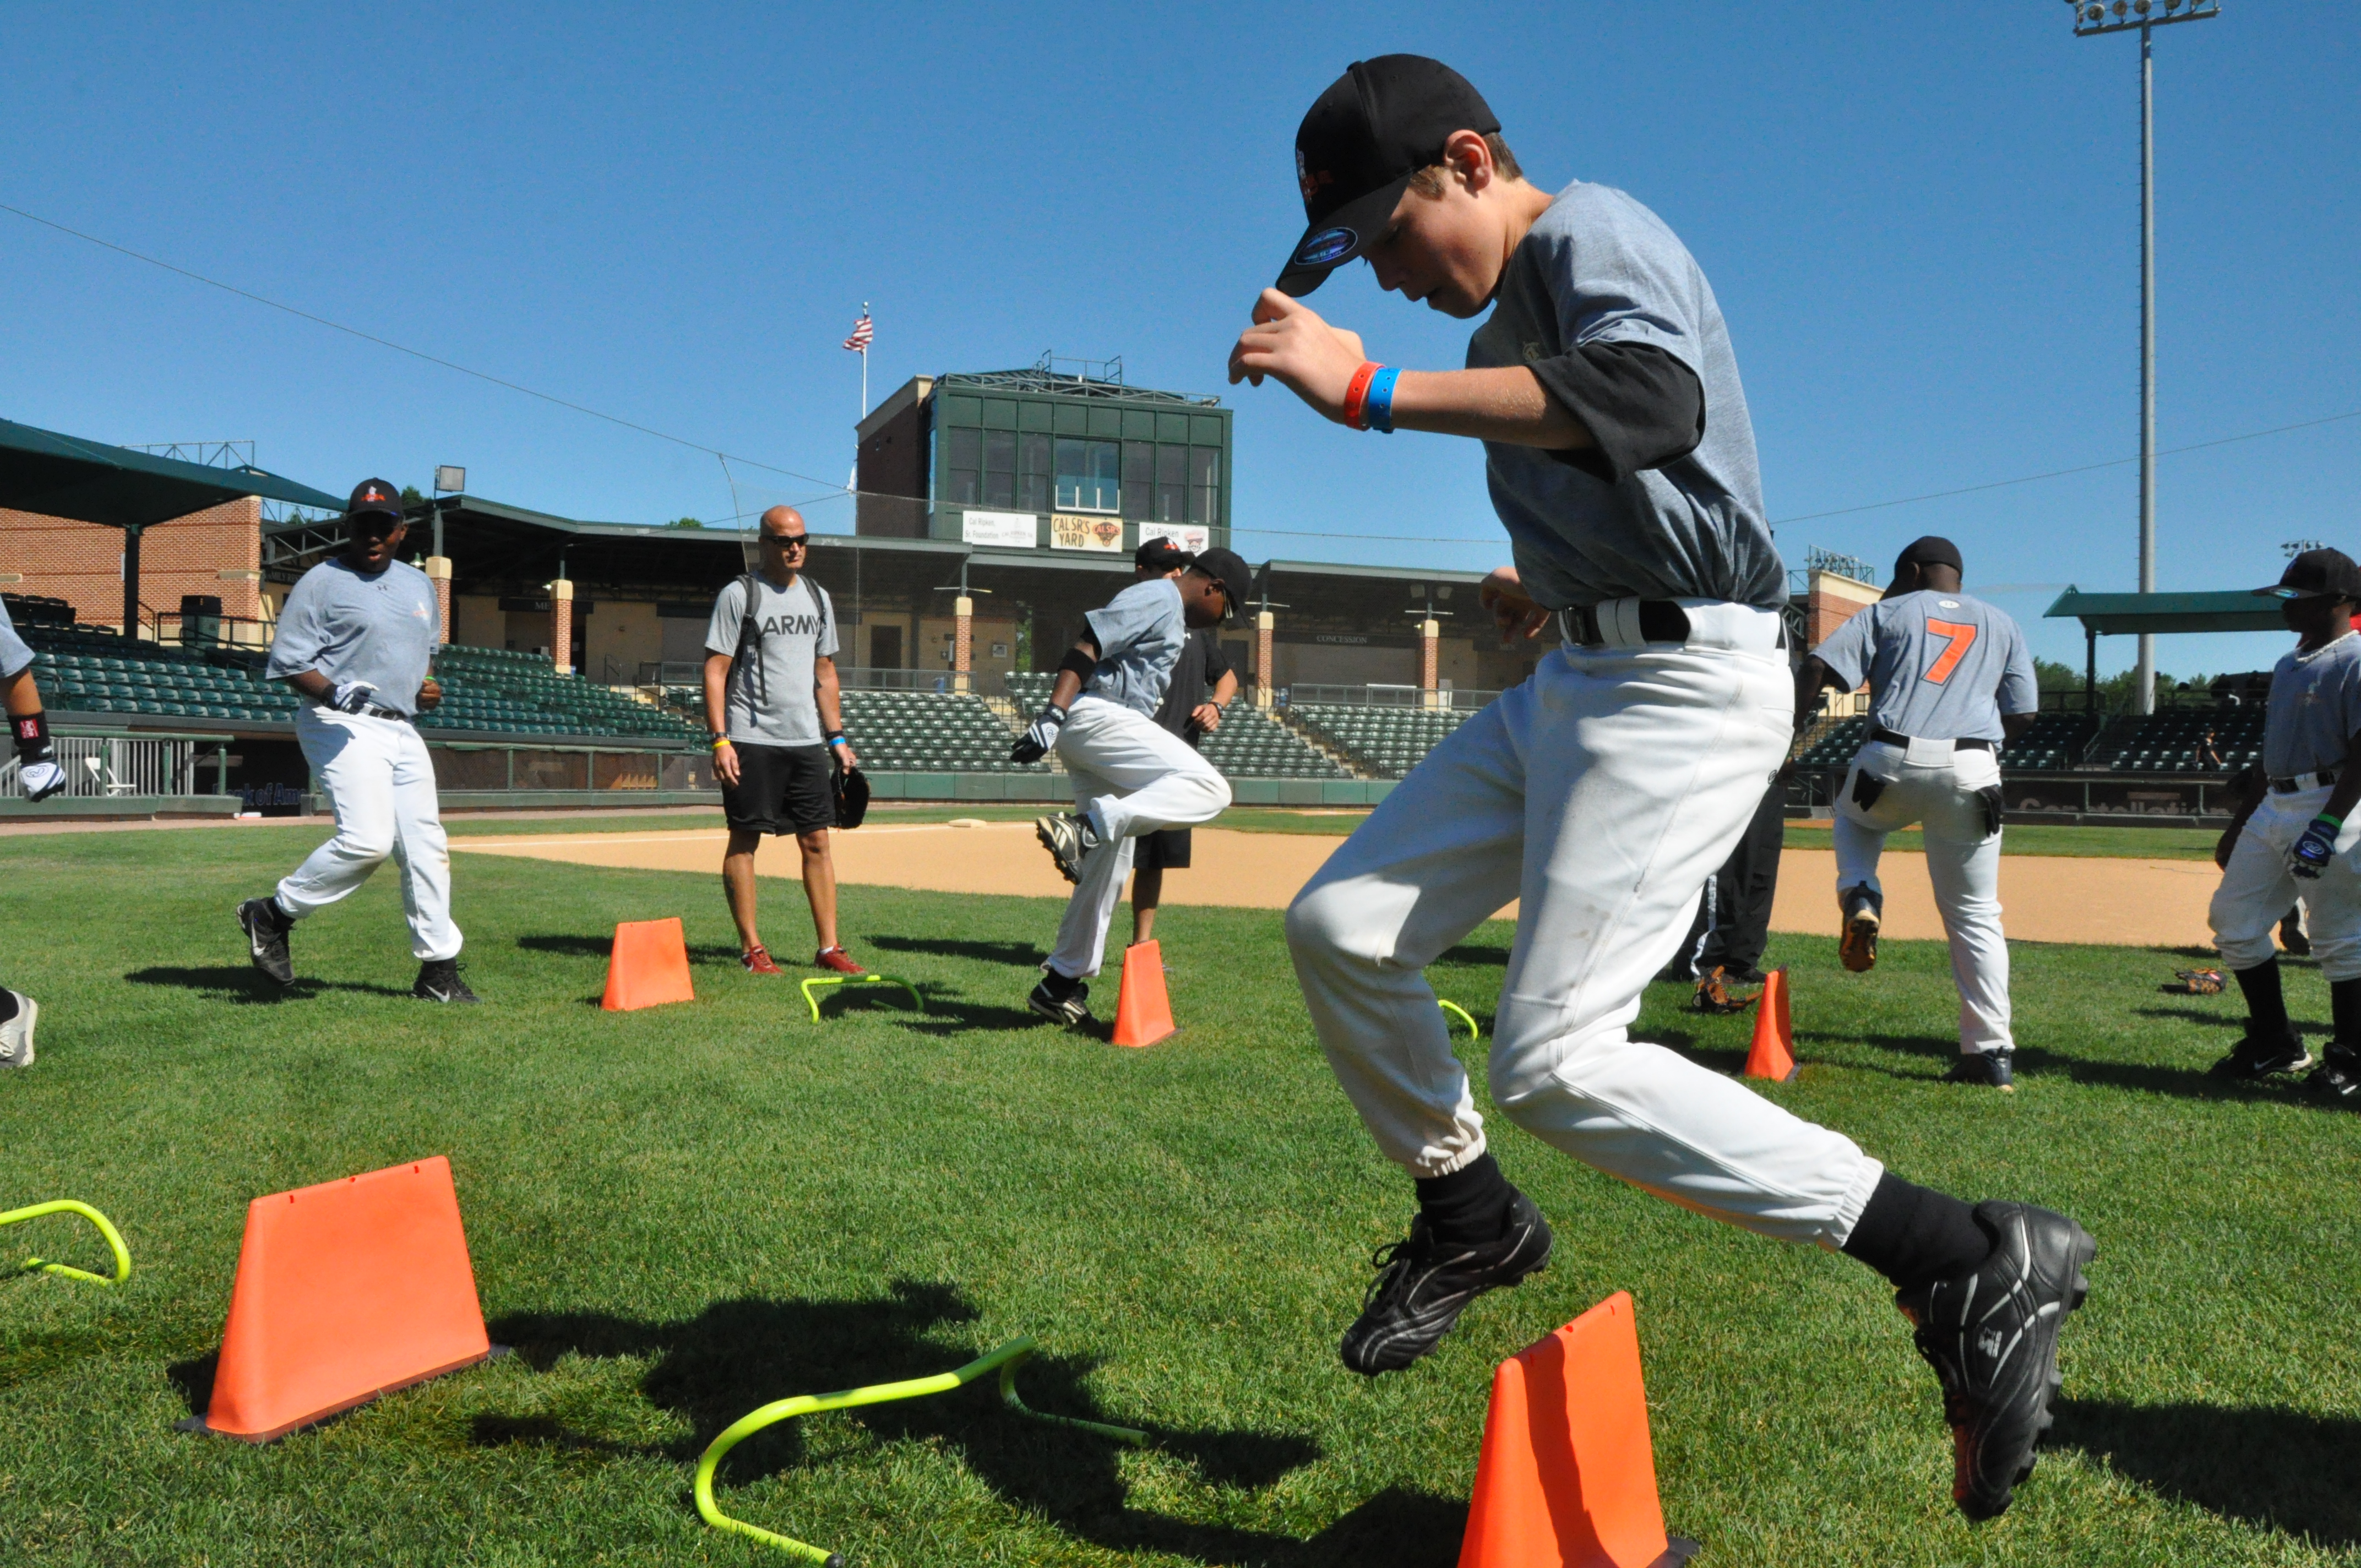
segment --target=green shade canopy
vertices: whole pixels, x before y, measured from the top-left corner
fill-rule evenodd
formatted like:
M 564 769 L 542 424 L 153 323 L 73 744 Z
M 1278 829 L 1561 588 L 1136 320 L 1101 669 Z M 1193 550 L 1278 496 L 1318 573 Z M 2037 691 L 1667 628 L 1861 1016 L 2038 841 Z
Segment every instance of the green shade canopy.
M 2070 587 L 2045 612 L 2045 618 L 2070 618 L 2080 620 L 2087 630 L 2100 635 L 2288 630 L 2276 598 L 2258 597 L 2246 590 L 2145 594 L 2129 593 L 2087 594 Z
M 345 499 L 251 466 L 218 467 L 170 459 L 0 420 L 0 507 L 121 528 L 144 528 L 231 500 L 252 495 L 342 514 Z

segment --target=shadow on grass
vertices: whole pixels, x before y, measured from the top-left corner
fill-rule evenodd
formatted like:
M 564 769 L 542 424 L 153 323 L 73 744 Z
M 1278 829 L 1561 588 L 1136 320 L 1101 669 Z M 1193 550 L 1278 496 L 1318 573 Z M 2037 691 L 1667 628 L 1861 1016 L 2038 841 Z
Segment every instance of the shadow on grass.
M 129 983 L 169 987 L 196 992 L 241 1004 L 273 1004 L 307 999 L 328 991 L 412 999 L 410 988 L 362 982 L 329 981 L 299 975 L 291 986 L 281 987 L 248 966 L 217 966 L 199 968 L 157 966 L 128 972 L 123 977 Z
M 2279 1529 L 2329 1548 L 2361 1544 L 2361 1493 L 2351 1481 L 2361 1464 L 2361 1420 L 2317 1416 L 2274 1408 L 2227 1408 L 2196 1404 L 2145 1405 L 2067 1399 L 2052 1404 L 2057 1420 L 2048 1445 L 2080 1448 L 2122 1475 L 2157 1492 L 2226 1517 Z
M 1484 944 L 1461 944 L 1445 951 L 1437 961 L 1461 964 L 1506 966 L 1510 950 L 1505 946 Z
M 867 938 L 870 946 L 887 951 L 928 953 L 1033 970 L 1049 955 L 1036 944 L 1026 942 L 921 938 L 885 935 Z
M 2048 1076 L 2074 1083 L 2201 1100 L 2284 1102 L 2305 1106 L 2313 1102 L 2290 1091 L 2292 1080 L 2254 1081 L 2213 1077 L 2209 1070 L 2152 1063 L 2098 1060 L 2070 1056 L 2054 1050 L 2019 1047 L 2012 1058 L 2020 1086 Z M 1958 1055 L 1956 1041 L 1923 1036 L 1797 1032 L 1798 1056 L 1808 1063 L 1807 1041 L 1839 1045 L 1865 1045 L 1900 1054 L 1938 1058 L 1947 1066 Z M 1868 1063 L 1852 1063 L 1856 1069 L 1905 1080 L 1937 1082 L 1941 1075 Z M 2303 1033 L 2330 1034 L 2328 1025 L 2298 1024 Z M 2200 1022 L 2215 1022 L 2212 1014 L 2190 1014 Z M 2142 1009 L 2169 1016 L 2178 1016 L 2176 1010 Z M 1708 1060 L 1711 1053 L 1698 1052 L 1698 1060 Z
M 537 1371 L 568 1354 L 650 1360 L 640 1387 L 647 1399 L 689 1421 L 689 1439 L 655 1447 L 621 1443 L 540 1417 L 478 1416 L 471 1433 L 479 1446 L 522 1442 L 617 1454 L 642 1453 L 690 1464 L 721 1429 L 760 1404 L 802 1393 L 856 1387 L 946 1370 L 972 1357 L 982 1342 L 964 1331 L 979 1315 L 953 1287 L 903 1279 L 880 1299 L 785 1301 L 741 1298 L 712 1303 L 693 1319 L 654 1323 L 598 1312 L 520 1314 L 496 1321 L 490 1332 Z M 1451 1562 L 1465 1521 L 1464 1504 L 1397 1489 L 1378 1494 L 1308 1541 L 1168 1518 L 1130 1507 L 1117 1463 L 1123 1446 L 1105 1438 L 1027 1420 L 1001 1408 L 990 1378 L 954 1393 L 840 1412 L 877 1441 L 949 1447 L 1013 1509 L 1037 1512 L 1073 1537 L 1111 1550 L 1153 1552 L 1211 1563 L 1298 1568 L 1407 1568 Z M 1152 1446 L 1194 1469 L 1210 1486 L 1251 1490 L 1266 1487 L 1321 1455 L 1312 1439 L 1297 1433 L 1149 1427 Z M 1084 1387 L 1089 1362 L 1038 1354 L 1018 1373 L 1019 1392 L 1034 1409 L 1098 1420 L 1137 1421 L 1131 1412 L 1101 1410 Z M 732 1487 L 807 1462 L 797 1422 L 769 1428 L 731 1451 L 720 1475 Z M 761 1521 L 792 1532 L 793 1520 Z
M 515 938 L 515 946 L 523 950 L 570 957 L 606 959 L 611 957 L 612 936 L 528 935 Z M 686 947 L 686 953 L 692 965 L 736 964 L 741 956 L 739 948 L 726 944 L 705 944 Z

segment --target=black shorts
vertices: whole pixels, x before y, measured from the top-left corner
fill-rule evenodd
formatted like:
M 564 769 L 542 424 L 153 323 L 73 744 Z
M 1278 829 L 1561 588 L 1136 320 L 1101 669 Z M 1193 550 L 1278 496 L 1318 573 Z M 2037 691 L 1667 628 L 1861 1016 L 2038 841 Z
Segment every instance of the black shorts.
M 1136 840 L 1134 869 L 1188 869 L 1191 863 L 1191 828 L 1180 828 L 1165 829 L 1140 836 Z
M 833 826 L 835 815 L 831 777 L 833 762 L 826 745 L 793 746 L 733 743 L 741 778 L 738 786 L 722 788 L 725 817 L 730 829 L 780 835 L 821 831 Z

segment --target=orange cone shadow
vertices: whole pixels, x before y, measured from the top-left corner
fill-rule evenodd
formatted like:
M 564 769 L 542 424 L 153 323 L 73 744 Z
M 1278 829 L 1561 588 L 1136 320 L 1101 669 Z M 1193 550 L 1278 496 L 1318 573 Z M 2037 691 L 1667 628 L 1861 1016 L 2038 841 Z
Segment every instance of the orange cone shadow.
M 1657 1491 L 1631 1297 L 1620 1291 L 1498 1367 L 1459 1568 L 1673 1568 L 1697 1551 L 1695 1543 L 1666 1535 Z
M 448 1164 L 441 1156 L 251 1201 L 210 1404 L 203 1419 L 182 1425 L 262 1443 L 393 1390 L 482 1361 L 491 1354 Z
M 1170 1009 L 1159 941 L 1151 940 L 1129 946 L 1125 949 L 1117 1012 L 1112 1037 L 1116 1046 L 1134 1047 L 1151 1046 L 1177 1032 Z
M 1791 1081 L 1800 1069 L 1795 1057 L 1789 999 L 1788 972 L 1784 965 L 1769 972 L 1757 1011 L 1753 1039 L 1741 1076 L 1782 1081 Z
M 626 1011 L 695 1000 L 681 919 L 675 917 L 661 920 L 620 923 L 616 927 L 602 1007 L 609 1011 Z

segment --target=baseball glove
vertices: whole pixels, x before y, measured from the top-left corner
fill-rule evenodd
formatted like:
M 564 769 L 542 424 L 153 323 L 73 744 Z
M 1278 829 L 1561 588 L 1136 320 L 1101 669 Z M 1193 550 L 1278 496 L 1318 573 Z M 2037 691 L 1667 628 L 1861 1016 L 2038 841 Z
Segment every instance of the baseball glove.
M 2225 990 L 2225 977 L 2220 970 L 2177 970 L 2175 973 L 2187 995 L 2206 995 L 2221 993 Z
M 833 770 L 831 781 L 837 828 L 849 829 L 860 827 L 865 818 L 871 796 L 870 784 L 858 768 L 848 769 L 839 766 Z
M 1760 999 L 1760 991 L 1734 995 L 1726 982 L 1723 967 L 1717 966 L 1698 979 L 1690 1005 L 1694 1011 L 1710 1014 L 1731 1014 L 1743 1012 Z

